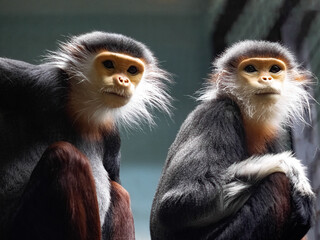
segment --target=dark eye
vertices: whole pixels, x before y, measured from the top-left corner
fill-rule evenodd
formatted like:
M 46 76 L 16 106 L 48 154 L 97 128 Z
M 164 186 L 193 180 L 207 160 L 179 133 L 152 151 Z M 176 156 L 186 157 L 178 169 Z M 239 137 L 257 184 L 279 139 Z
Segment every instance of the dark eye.
M 281 72 L 281 68 L 277 65 L 273 65 L 270 69 L 270 72 L 275 73 L 279 72 L 280 70 Z
M 113 62 L 111 60 L 107 60 L 103 62 L 104 67 L 108 69 L 110 69 L 114 68 Z
M 130 66 L 127 71 L 128 72 L 131 74 L 136 74 L 138 71 L 137 67 L 133 66 Z
M 252 65 L 247 65 L 244 69 L 245 71 L 249 73 L 256 72 L 257 71 L 255 67 Z

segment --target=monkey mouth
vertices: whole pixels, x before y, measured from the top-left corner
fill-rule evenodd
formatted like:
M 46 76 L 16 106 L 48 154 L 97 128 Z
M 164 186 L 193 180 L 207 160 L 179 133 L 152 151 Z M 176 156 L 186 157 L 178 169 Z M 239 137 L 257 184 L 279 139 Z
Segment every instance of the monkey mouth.
M 101 90 L 101 93 L 105 95 L 112 95 L 124 98 L 130 98 L 131 96 L 131 95 L 127 93 L 128 92 L 123 89 L 110 88 L 106 88 L 106 89 Z
M 274 95 L 280 95 L 280 91 L 272 88 L 268 88 L 266 89 L 261 89 L 256 92 L 255 95 L 261 96 Z

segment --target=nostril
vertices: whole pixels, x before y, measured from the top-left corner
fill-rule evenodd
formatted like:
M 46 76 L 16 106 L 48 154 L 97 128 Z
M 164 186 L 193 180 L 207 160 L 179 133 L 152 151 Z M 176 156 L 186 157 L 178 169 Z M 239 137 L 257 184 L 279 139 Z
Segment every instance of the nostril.
M 264 81 L 270 81 L 274 78 L 266 76 L 262 76 L 261 79 Z

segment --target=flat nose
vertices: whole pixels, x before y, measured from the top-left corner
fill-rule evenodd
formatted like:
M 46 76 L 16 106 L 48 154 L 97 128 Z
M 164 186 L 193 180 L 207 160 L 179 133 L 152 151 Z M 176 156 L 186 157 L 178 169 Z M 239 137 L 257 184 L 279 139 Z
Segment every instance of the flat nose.
M 261 76 L 260 79 L 262 81 L 271 81 L 274 79 L 270 76 Z
M 123 76 L 115 76 L 115 84 L 116 84 L 123 87 L 129 87 L 130 85 L 130 81 L 127 77 Z
M 273 80 L 273 77 L 269 75 L 262 75 L 261 77 L 261 74 L 258 80 L 259 83 L 262 84 L 267 85 L 272 84 Z

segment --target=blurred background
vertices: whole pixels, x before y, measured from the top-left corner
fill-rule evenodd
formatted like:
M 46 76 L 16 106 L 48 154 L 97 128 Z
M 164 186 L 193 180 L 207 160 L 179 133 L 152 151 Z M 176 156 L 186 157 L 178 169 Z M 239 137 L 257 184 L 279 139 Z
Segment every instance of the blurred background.
M 130 192 L 136 228 L 136 240 L 149 240 L 149 218 L 152 201 L 168 149 L 187 114 L 196 106 L 195 93 L 202 85 L 210 72 L 211 62 L 226 46 L 243 39 L 262 39 L 282 42 L 295 52 L 303 66 L 309 68 L 316 76 L 320 77 L 320 0 L 134 0 L 54 0 L 0 0 L 0 56 L 22 60 L 32 63 L 38 64 L 47 50 L 56 50 L 58 41 L 64 41 L 69 36 L 96 30 L 121 33 L 137 39 L 150 47 L 159 60 L 163 68 L 172 73 L 175 83 L 171 88 L 171 94 L 175 99 L 172 119 L 159 112 L 155 112 L 157 126 L 151 129 L 147 125 L 141 130 L 126 132 L 122 131 L 122 161 L 121 172 L 122 184 Z M 319 144 L 320 128 L 318 127 L 320 106 L 313 103 L 311 107 L 312 115 L 308 119 L 309 125 L 299 124 L 290 130 L 293 150 L 309 167 L 309 176 L 318 198 L 317 215 L 317 223 L 309 233 L 309 240 L 320 239 L 319 207 L 320 203 L 320 155 Z M 320 102 L 319 85 L 313 85 L 311 94 Z

